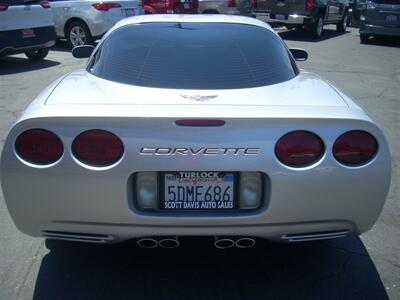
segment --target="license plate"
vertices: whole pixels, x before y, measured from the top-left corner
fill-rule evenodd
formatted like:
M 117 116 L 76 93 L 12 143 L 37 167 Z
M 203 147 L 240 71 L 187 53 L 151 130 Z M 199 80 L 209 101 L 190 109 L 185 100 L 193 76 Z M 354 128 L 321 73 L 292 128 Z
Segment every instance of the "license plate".
M 130 16 L 134 16 L 135 14 L 135 13 L 134 9 L 126 9 L 124 10 L 125 12 L 125 16 L 129 17 Z
M 397 20 L 397 16 L 393 15 L 390 15 L 386 16 L 386 21 L 391 22 L 396 22 Z
M 184 9 L 190 9 L 190 3 L 184 3 Z
M 275 17 L 275 19 L 280 20 L 285 20 L 286 19 L 285 15 L 280 14 L 276 14 Z
M 160 207 L 165 210 L 200 210 L 215 211 L 236 209 L 236 202 L 234 198 L 235 181 L 236 177 L 234 173 L 224 172 L 210 172 L 171 172 L 163 173 L 164 194 L 161 198 L 162 202 Z
M 34 37 L 36 36 L 33 29 L 24 29 L 21 31 L 22 37 L 23 38 L 29 38 Z

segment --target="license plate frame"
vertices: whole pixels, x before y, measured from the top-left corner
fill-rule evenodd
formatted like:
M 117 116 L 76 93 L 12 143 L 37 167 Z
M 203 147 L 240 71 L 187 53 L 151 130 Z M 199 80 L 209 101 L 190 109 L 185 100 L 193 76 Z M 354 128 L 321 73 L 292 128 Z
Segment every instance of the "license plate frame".
M 217 173 L 221 176 L 218 178 L 228 175 L 232 175 L 232 198 L 230 202 L 232 203 L 232 207 L 218 207 L 218 203 L 215 208 L 211 207 L 184 207 L 184 204 L 181 204 L 181 206 L 172 208 L 170 207 L 166 207 L 165 202 L 167 185 L 166 184 L 166 175 L 175 175 L 182 172 L 186 173 L 191 171 L 169 171 L 165 172 L 159 172 L 158 177 L 159 175 L 159 197 L 159 210 L 165 212 L 191 212 L 212 213 L 216 213 L 237 211 L 239 207 L 238 201 L 239 183 L 239 172 L 221 171 L 192 171 L 192 172 L 196 173 L 200 173 L 204 172 L 209 173 Z M 199 203 L 202 201 L 193 201 Z M 211 186 L 217 186 L 216 184 Z M 171 201 L 174 202 L 179 202 L 177 201 Z

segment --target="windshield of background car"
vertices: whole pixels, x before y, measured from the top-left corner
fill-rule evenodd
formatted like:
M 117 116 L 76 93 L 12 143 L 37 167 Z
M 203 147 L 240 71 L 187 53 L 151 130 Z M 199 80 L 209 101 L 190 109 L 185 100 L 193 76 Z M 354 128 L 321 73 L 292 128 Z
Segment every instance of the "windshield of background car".
M 291 61 L 287 49 L 279 37 L 267 29 L 258 26 L 223 23 L 166 23 L 145 23 L 128 25 L 115 30 L 104 40 L 89 64 L 89 71 L 93 74 L 104 79 L 132 85 L 148 87 L 180 89 L 232 89 L 258 87 L 275 84 L 289 80 L 296 76 L 296 70 Z

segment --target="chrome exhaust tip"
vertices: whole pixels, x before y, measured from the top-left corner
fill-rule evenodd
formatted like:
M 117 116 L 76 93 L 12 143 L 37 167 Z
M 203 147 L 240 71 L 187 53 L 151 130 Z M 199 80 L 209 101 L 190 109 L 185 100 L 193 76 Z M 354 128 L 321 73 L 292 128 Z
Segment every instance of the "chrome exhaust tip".
M 234 240 L 233 240 L 229 238 L 220 238 L 216 237 L 215 239 L 214 246 L 219 249 L 227 249 L 233 247 L 235 244 Z
M 173 249 L 178 247 L 180 244 L 178 239 L 174 237 L 170 237 L 172 238 L 164 238 L 160 240 L 159 241 L 158 243 L 161 248 Z
M 253 247 L 256 243 L 255 239 L 246 237 L 244 237 L 236 240 L 235 245 L 239 248 L 248 248 Z
M 143 248 L 149 249 L 157 247 L 159 243 L 156 239 L 152 238 L 142 238 L 137 241 L 137 245 Z

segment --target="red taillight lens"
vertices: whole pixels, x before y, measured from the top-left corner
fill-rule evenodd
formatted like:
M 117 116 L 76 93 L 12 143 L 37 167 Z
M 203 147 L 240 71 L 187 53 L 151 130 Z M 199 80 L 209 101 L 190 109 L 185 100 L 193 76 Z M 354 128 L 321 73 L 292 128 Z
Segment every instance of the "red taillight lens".
M 63 146 L 62 142 L 58 136 L 51 132 L 47 130 L 41 129 L 32 129 L 26 131 L 19 135 L 16 141 L 15 146 L 16 151 L 21 158 L 29 162 L 36 164 L 41 164 L 43 165 L 50 164 L 57 161 L 62 156 L 63 152 Z
M 228 7 L 236 7 L 236 1 L 234 0 L 228 0 Z
M 44 8 L 50 8 L 50 3 L 47 1 L 42 1 L 44 2 L 40 2 L 40 5 Z
M 252 0 L 251 3 L 252 8 L 255 9 L 257 8 L 257 0 Z
M 333 146 L 333 154 L 336 160 L 343 164 L 348 165 L 357 165 L 365 163 L 372 159 L 375 155 L 378 149 L 378 145 L 376 139 L 370 134 L 364 131 L 357 130 L 353 130 L 345 133 L 338 137 L 335 142 Z
M 324 151 L 324 145 L 321 139 L 316 135 L 310 132 L 304 131 L 293 131 L 282 136 L 278 141 L 275 147 L 275 153 L 277 157 L 283 164 L 296 167 L 300 167 L 305 166 L 311 164 L 315 162 L 323 155 Z
M 0 3 L 0 11 L 6 11 L 7 10 L 9 5 L 6 3 Z
M 109 11 L 107 10 L 114 8 L 118 8 L 122 6 L 118 3 L 108 2 L 98 2 L 100 3 L 95 3 L 91 5 L 96 9 L 100 11 Z
M 306 12 L 312 13 L 311 12 L 314 10 L 315 6 L 315 0 L 307 0 L 306 3 Z
M 102 130 L 88 130 L 77 136 L 73 142 L 72 147 L 73 153 L 77 159 L 88 165 L 101 166 L 105 166 L 110 165 L 118 161 L 122 156 L 124 151 L 124 147 L 121 140 L 115 134 Z

